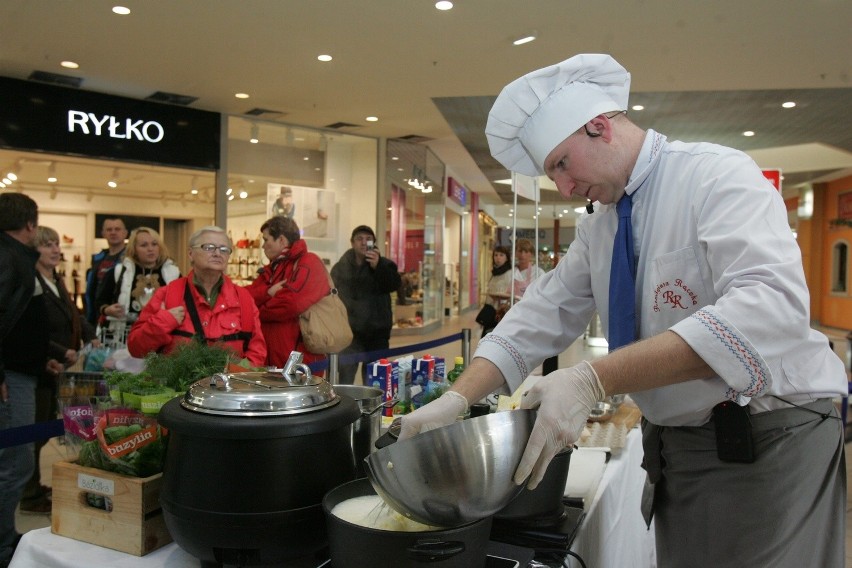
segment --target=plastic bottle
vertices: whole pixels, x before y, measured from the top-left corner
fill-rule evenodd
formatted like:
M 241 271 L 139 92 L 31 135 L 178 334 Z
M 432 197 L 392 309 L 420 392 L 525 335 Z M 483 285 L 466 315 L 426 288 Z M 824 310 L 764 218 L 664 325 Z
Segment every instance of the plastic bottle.
M 461 375 L 465 368 L 464 363 L 464 358 L 460 356 L 456 356 L 454 360 L 454 368 L 450 370 L 447 374 L 447 381 L 451 384 L 455 382 L 457 378 Z

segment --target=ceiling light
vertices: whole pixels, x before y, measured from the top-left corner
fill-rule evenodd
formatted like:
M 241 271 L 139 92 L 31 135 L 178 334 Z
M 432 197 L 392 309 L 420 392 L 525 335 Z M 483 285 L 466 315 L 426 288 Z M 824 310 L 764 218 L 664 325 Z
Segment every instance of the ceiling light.
M 196 195 L 200 192 L 196 189 L 194 188 L 190 190 L 192 195 Z
M 794 108 L 796 105 L 796 103 L 792 101 L 787 101 L 789 102 L 784 102 L 781 106 L 784 108 Z
M 258 125 L 254 124 L 251 128 L 250 140 L 249 141 L 253 144 L 257 144 L 259 141 L 259 129 Z
M 332 55 L 322 54 L 317 57 L 317 59 L 322 62 L 328 62 L 333 60 Z
M 16 181 L 18 178 L 15 172 L 11 171 L 9 172 L 8 172 L 6 177 L 10 180 L 12 181 Z
M 537 37 L 537 32 L 533 31 L 512 41 L 513 45 L 518 46 L 535 41 Z
M 235 196 L 233 195 L 229 195 L 228 198 L 229 202 L 230 201 L 234 200 Z
M 231 196 L 233 192 L 233 189 L 229 187 L 226 192 L 226 196 Z
M 442 11 L 446 11 L 452 9 L 454 4 L 450 1 L 446 0 L 440 0 L 435 3 L 435 8 Z
M 51 176 L 47 178 L 47 181 L 50 183 L 55 183 L 59 180 L 54 176 Z
M 742 134 L 742 135 L 747 137 L 751 137 L 755 135 L 755 133 L 756 132 L 748 130 L 750 131 L 744 131 Z
M 246 199 L 248 196 L 248 192 L 244 190 L 239 193 L 239 197 L 242 199 Z
M 118 185 L 118 181 L 119 173 L 118 168 L 114 168 L 112 175 L 107 184 L 110 188 L 116 188 Z
M 304 157 L 303 158 L 304 161 L 309 161 L 310 159 L 310 157 L 308 156 L 306 156 Z
M 400 159 L 396 156 L 392 156 L 391 159 L 391 160 L 395 161 Z
M 367 116 L 365 120 L 369 122 L 376 122 L 379 120 L 378 117 L 374 116 Z
M 8 179 L 4 178 L 1 180 L 0 181 L 0 188 L 6 188 L 9 183 L 10 183 Z
M 79 64 L 73 61 L 69 61 L 67 60 L 61 62 L 60 65 L 65 68 L 72 69 L 77 69 L 79 68 Z
M 112 8 L 112 12 L 118 15 L 129 15 L 131 12 L 129 8 L 122 6 L 115 6 Z
M 638 105 L 634 105 L 630 108 L 635 111 L 640 111 L 645 109 L 646 108 L 642 105 L 640 105 L 636 104 Z
M 240 92 L 235 94 L 235 97 L 239 99 L 247 99 L 251 96 L 249 94 Z
M 583 207 L 578 207 L 574 208 L 574 212 L 578 214 L 581 214 L 585 212 L 586 210 L 586 206 L 581 206 Z

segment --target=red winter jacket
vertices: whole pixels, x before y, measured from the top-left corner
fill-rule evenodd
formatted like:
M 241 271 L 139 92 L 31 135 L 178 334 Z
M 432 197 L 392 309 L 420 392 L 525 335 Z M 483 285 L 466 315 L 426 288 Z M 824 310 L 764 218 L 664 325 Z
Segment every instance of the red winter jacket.
M 330 287 L 326 269 L 321 260 L 316 254 L 308 252 L 305 241 L 300 239 L 291 245 L 290 250 L 262 269 L 255 280 L 247 288 L 259 309 L 261 325 L 268 349 L 267 365 L 283 367 L 292 351 L 302 351 L 305 364 L 324 359 L 325 355 L 309 353 L 303 342 L 299 325 L 299 315 L 330 292 Z M 274 297 L 269 297 L 268 290 L 272 285 L 282 280 L 287 283 Z
M 178 306 L 185 306 L 184 291 L 188 285 L 194 301 L 205 335 L 211 341 L 240 332 L 251 332 L 251 337 L 246 342 L 242 339 L 229 340 L 225 343 L 234 350 L 240 358 L 247 358 L 253 366 L 265 366 L 267 348 L 260 326 L 259 316 L 256 306 L 244 288 L 236 286 L 226 275 L 214 306 L 210 306 L 193 284 L 194 271 L 185 277 L 179 278 L 158 289 L 141 313 L 137 321 L 132 327 L 127 340 L 129 353 L 135 357 L 143 357 L 150 352 L 162 351 L 168 353 L 179 343 L 190 341 L 195 329 L 188 310 L 180 325 L 168 309 Z

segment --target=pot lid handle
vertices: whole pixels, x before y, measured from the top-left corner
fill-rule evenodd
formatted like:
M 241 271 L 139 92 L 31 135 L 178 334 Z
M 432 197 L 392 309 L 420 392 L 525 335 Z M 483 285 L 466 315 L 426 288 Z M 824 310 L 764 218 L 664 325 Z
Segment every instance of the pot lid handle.
M 305 385 L 312 378 L 310 367 L 302 363 L 303 359 L 303 353 L 296 351 L 292 351 L 282 371 L 283 378 L 292 386 Z

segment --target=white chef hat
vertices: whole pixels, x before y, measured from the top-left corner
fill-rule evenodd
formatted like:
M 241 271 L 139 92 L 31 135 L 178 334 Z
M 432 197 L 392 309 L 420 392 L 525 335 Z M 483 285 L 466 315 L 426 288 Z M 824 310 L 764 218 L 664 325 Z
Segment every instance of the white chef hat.
M 544 175 L 543 162 L 552 150 L 580 127 L 599 114 L 627 109 L 630 83 L 630 74 L 608 54 L 579 54 L 560 63 L 529 73 L 506 86 L 496 100 L 489 114 L 485 132 L 492 156 L 508 169 L 527 176 Z

